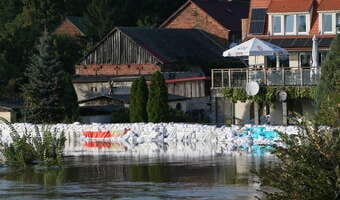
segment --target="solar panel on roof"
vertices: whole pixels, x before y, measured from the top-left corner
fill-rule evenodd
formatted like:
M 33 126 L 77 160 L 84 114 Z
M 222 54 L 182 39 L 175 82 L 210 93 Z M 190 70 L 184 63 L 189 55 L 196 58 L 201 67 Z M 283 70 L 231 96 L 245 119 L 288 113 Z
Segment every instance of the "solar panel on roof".
M 263 34 L 264 30 L 265 20 L 266 13 L 266 9 L 260 8 L 255 8 L 257 9 L 252 9 L 251 20 L 250 28 L 249 32 L 252 34 Z

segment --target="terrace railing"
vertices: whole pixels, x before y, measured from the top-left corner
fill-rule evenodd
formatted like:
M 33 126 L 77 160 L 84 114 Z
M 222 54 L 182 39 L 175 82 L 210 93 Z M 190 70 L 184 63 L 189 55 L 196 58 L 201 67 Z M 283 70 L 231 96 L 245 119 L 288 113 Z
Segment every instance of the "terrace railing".
M 238 87 L 245 87 L 247 82 L 254 81 L 267 86 L 305 86 L 314 85 L 318 84 L 320 77 L 321 68 L 317 68 L 284 68 L 278 69 L 274 68 L 254 69 L 248 68 L 244 68 L 216 69 L 212 69 L 212 78 L 211 76 L 212 84 L 212 88 Z

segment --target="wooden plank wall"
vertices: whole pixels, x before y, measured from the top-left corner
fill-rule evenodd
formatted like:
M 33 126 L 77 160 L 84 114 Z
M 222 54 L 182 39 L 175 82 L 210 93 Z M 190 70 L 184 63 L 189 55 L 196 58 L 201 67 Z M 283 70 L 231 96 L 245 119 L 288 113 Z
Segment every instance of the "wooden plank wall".
M 92 64 L 154 64 L 160 61 L 150 53 L 141 47 L 129 38 L 119 30 L 117 30 L 108 37 L 97 47 L 89 54 L 85 57 L 81 63 L 85 65 Z

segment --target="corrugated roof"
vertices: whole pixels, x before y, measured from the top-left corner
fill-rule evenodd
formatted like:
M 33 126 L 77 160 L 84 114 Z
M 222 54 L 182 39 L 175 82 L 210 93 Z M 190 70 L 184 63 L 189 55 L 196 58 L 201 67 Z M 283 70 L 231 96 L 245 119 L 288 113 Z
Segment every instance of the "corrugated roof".
M 327 11 L 340 10 L 340 0 L 323 0 L 320 4 L 318 8 L 318 11 Z
M 272 0 L 268 8 L 268 13 L 275 13 L 294 12 L 309 12 L 312 6 L 313 0 Z
M 117 29 L 121 31 L 138 44 L 143 48 L 147 50 L 160 60 L 171 63 L 180 62 L 196 63 L 209 62 L 216 60 L 224 59 L 222 56 L 223 48 L 207 36 L 205 32 L 195 29 L 154 29 L 150 28 L 130 27 L 118 27 Z
M 248 17 L 249 9 L 249 2 L 230 1 L 226 0 L 190 0 L 197 5 L 206 12 L 213 18 L 226 28 L 232 31 L 241 31 L 241 20 L 242 18 L 246 18 Z

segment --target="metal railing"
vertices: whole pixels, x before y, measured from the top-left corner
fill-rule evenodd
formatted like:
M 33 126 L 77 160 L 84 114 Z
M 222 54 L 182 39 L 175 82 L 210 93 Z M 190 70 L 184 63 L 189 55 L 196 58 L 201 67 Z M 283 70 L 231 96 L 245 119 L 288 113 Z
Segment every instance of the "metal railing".
M 303 86 L 314 85 L 318 84 L 320 77 L 321 68 L 282 68 L 278 69 L 274 68 L 254 69 L 248 68 L 231 68 L 229 69 L 212 69 L 212 78 L 211 76 L 212 84 L 212 88 L 237 87 L 246 87 L 247 82 L 254 81 L 267 86 Z

